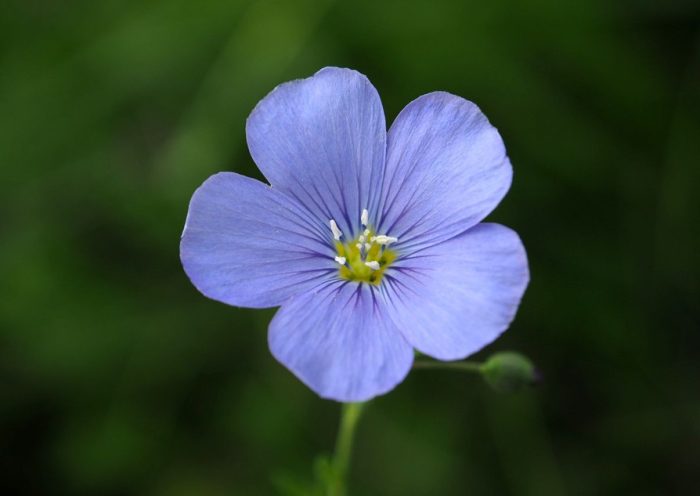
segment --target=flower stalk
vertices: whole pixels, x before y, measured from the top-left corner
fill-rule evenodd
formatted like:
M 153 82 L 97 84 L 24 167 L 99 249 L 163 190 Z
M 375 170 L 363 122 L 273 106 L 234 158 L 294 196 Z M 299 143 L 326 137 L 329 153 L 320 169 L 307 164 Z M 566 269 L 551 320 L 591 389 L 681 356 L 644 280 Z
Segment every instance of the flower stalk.
M 332 462 L 333 476 L 328 487 L 327 496 L 347 496 L 347 476 L 351 461 L 355 430 L 366 403 L 344 403 L 342 406 L 340 423 L 335 450 Z
M 481 374 L 482 372 L 483 363 L 471 361 L 449 362 L 445 362 L 425 360 L 416 360 L 413 365 L 413 369 L 438 369 L 453 370 L 469 372 Z
M 416 360 L 413 365 L 413 369 L 437 369 L 463 371 L 480 375 L 494 390 L 504 393 L 510 393 L 518 391 L 537 382 L 540 378 L 539 374 L 529 359 L 520 353 L 507 351 L 496 353 L 488 358 L 485 362 L 465 361 L 446 362 L 427 360 Z
M 414 361 L 412 369 L 440 369 L 472 373 L 480 376 L 496 391 L 506 393 L 517 391 L 536 382 L 538 375 L 531 361 L 525 356 L 515 352 L 500 352 L 490 356 L 485 362 L 467 361 L 457 361 L 449 362 L 420 359 Z M 327 480 L 325 496 L 347 496 L 347 478 L 351 462 L 354 439 L 356 428 L 367 403 L 355 402 L 342 404 L 340 421 L 334 454 L 330 462 L 330 475 Z

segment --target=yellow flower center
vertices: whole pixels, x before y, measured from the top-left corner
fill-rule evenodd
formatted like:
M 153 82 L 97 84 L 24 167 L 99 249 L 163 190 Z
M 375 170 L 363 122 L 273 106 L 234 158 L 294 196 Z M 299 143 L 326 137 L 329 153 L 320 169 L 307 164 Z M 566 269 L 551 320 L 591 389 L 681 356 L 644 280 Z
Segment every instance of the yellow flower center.
M 346 281 L 363 282 L 374 285 L 379 285 L 386 270 L 397 257 L 397 253 L 388 247 L 399 240 L 395 237 L 376 234 L 369 226 L 369 214 L 367 209 L 363 209 L 361 216 L 361 221 L 364 231 L 354 239 L 348 242 L 342 242 L 343 234 L 333 219 L 329 220 L 329 225 L 332 233 L 337 254 L 334 258 L 339 265 L 339 276 Z
M 364 282 L 375 285 L 379 285 L 386 270 L 397 257 L 397 253 L 384 245 L 377 243 L 375 234 L 368 229 L 367 235 L 361 235 L 349 243 L 335 242 L 335 246 L 338 256 L 345 259 L 345 263 L 340 266 L 339 274 L 342 279 L 358 282 Z

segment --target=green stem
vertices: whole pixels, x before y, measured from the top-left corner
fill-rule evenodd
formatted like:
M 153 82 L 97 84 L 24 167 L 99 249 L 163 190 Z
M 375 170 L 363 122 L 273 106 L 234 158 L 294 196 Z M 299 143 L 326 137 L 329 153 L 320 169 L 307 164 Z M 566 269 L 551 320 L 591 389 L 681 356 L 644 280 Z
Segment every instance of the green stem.
M 352 449 L 355 430 L 362 413 L 365 403 L 345 403 L 342 407 L 341 418 L 340 423 L 333 460 L 333 468 L 334 476 L 328 491 L 328 496 L 346 496 L 346 482 L 352 454 Z
M 469 361 L 451 362 L 446 362 L 422 360 L 416 360 L 413 365 L 413 369 L 442 369 L 463 371 L 480 374 L 482 373 L 482 363 Z

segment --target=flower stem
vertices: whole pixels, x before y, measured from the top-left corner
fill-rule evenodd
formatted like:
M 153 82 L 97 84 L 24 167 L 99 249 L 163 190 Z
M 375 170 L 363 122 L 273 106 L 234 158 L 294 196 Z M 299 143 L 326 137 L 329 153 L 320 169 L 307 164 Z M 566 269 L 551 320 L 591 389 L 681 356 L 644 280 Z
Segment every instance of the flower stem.
M 328 496 L 346 496 L 346 482 L 352 454 L 352 449 L 355 430 L 365 405 L 365 403 L 345 403 L 342 407 L 340 424 L 336 444 L 335 451 L 332 463 L 334 476 L 328 489 Z
M 456 370 L 480 374 L 483 372 L 482 363 L 470 361 L 450 362 L 446 362 L 422 360 L 416 360 L 413 365 L 413 369 L 441 369 Z

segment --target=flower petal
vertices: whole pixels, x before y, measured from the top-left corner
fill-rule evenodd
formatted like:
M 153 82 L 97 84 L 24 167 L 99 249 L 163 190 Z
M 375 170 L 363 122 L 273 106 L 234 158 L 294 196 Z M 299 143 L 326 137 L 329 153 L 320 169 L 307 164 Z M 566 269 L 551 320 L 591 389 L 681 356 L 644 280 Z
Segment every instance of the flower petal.
M 462 98 L 443 92 L 435 92 L 420 97 L 406 106 L 396 119 L 388 133 L 387 160 L 383 189 L 382 218 L 379 231 L 397 237 L 405 249 L 417 249 L 458 235 L 479 222 L 495 208 L 510 187 L 512 171 L 501 137 L 476 105 Z
M 336 68 L 325 68 L 309 78 L 282 84 L 261 100 L 249 117 L 246 128 L 248 145 L 253 159 L 274 188 L 282 190 L 295 197 L 321 220 L 334 219 L 345 235 L 351 238 L 359 229 L 362 209 L 368 208 L 373 219 L 376 211 L 386 148 L 386 126 L 383 109 L 378 93 L 365 76 L 353 70 Z
M 461 359 L 479 350 L 499 336 L 511 323 L 529 280 L 529 273 L 525 250 L 517 234 L 502 225 L 482 223 L 450 241 L 436 245 L 398 260 L 386 277 L 385 297 L 390 304 L 392 318 L 407 340 L 419 351 L 441 360 Z
M 311 288 L 337 273 L 333 250 L 323 238 L 325 232 L 308 220 L 308 214 L 293 200 L 258 181 L 233 173 L 219 173 L 209 178 L 194 194 L 191 201 L 180 247 L 181 261 L 186 272 L 193 283 L 205 296 L 232 305 L 259 308 L 279 305 L 298 292 Z
M 365 284 L 334 282 L 316 292 L 299 294 L 283 305 L 272 321 L 269 328 L 269 344 L 273 355 L 302 381 L 322 397 L 344 402 L 364 401 L 393 389 L 409 372 L 413 359 L 413 349 L 385 315 L 385 309 L 376 298 L 376 289 Z

